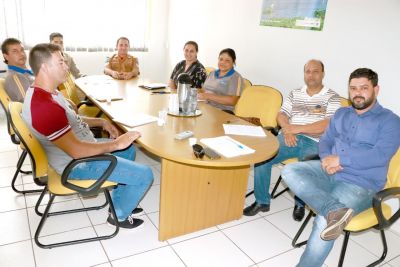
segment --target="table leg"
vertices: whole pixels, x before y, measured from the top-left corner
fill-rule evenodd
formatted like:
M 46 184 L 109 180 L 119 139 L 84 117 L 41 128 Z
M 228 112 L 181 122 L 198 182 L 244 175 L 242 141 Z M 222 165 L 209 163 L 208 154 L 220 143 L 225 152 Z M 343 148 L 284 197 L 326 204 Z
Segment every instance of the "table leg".
M 161 241 L 210 227 L 241 218 L 243 209 L 250 166 L 230 167 L 219 168 L 213 167 L 196 166 L 172 161 L 166 159 L 162 159 L 160 208 L 159 239 Z

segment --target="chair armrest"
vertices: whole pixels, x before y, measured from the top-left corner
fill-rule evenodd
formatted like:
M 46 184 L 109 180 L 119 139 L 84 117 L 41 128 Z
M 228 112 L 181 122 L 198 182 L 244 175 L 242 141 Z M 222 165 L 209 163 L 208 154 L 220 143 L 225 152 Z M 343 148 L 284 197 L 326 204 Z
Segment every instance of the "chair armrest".
M 84 100 L 79 103 L 78 103 L 77 107 L 78 111 L 80 107 L 84 105 L 91 107 L 96 107 L 96 105 L 91 101 L 87 99 Z M 101 117 L 103 113 L 102 110 L 99 109 L 99 112 L 94 116 L 97 118 Z
M 266 126 L 262 128 L 269 131 L 275 136 L 277 136 L 279 133 L 280 127 L 278 126 L 276 127 Z
M 95 105 L 89 100 L 83 100 L 85 101 L 80 101 L 82 102 L 78 103 L 77 108 L 79 109 L 82 105 L 93 106 Z
M 380 230 L 388 227 L 392 225 L 400 216 L 400 208 L 388 219 L 387 219 L 383 216 L 382 207 L 382 202 L 386 199 L 395 197 L 399 199 L 400 191 L 400 187 L 392 187 L 394 188 L 390 188 L 382 190 L 375 194 L 373 198 L 372 204 L 373 206 L 374 212 L 378 220 L 378 225 L 376 228 Z
M 61 178 L 61 183 L 66 187 L 70 189 L 78 192 L 84 195 L 90 195 L 96 193 L 101 187 L 111 174 L 117 164 L 117 160 L 115 156 L 111 154 L 104 154 L 102 155 L 88 157 L 72 160 L 67 166 L 63 172 Z M 77 165 L 81 163 L 88 162 L 92 161 L 109 161 L 110 164 L 100 178 L 94 183 L 90 187 L 84 188 L 68 182 L 69 175 L 73 168 Z

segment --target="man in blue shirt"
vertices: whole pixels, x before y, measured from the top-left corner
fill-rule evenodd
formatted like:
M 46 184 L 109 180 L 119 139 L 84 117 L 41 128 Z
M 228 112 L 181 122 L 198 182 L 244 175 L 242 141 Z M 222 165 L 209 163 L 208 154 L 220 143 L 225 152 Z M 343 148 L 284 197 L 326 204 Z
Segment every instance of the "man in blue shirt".
M 285 167 L 282 173 L 282 177 L 293 192 L 312 208 L 316 211 L 317 215 L 314 221 L 313 229 L 304 252 L 297 266 L 321 266 L 332 248 L 335 240 L 341 233 L 353 216 L 371 207 L 374 194 L 384 188 L 389 163 L 391 158 L 400 147 L 400 118 L 389 110 L 384 108 L 377 102 L 376 98 L 379 92 L 378 75 L 370 69 L 360 68 L 351 73 L 349 80 L 349 96 L 352 106 L 339 109 L 330 120 L 330 124 L 319 142 L 319 154 L 322 161 L 313 161 L 294 163 Z
M 4 61 L 8 66 L 7 76 L 5 80 L 5 88 L 7 93 L 12 101 L 23 102 L 25 95 L 25 93 L 34 80 L 33 72 L 26 67 L 26 63 L 27 57 L 22 44 L 18 39 L 12 38 L 8 38 L 2 43 L 1 47 Z

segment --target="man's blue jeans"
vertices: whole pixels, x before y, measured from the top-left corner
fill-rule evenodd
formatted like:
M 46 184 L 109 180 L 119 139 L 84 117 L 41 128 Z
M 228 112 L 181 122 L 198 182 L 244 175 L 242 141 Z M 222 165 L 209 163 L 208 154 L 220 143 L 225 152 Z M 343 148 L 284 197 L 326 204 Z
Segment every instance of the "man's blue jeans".
M 273 159 L 259 163 L 255 164 L 254 173 L 254 192 L 257 203 L 262 204 L 270 204 L 271 198 L 269 191 L 271 180 L 271 174 L 272 166 L 290 158 L 298 158 L 300 161 L 309 156 L 318 154 L 318 142 L 315 141 L 303 135 L 297 135 L 297 146 L 293 147 L 289 147 L 285 145 L 283 134 L 277 135 L 280 145 L 278 153 Z M 295 197 L 296 205 L 303 206 L 303 202 L 299 199 Z
M 118 186 L 112 192 L 112 199 L 119 222 L 125 220 L 132 212 L 153 182 L 153 175 L 151 170 L 148 166 L 134 162 L 136 153 L 133 144 L 124 150 L 113 152 L 117 159 L 117 165 L 107 180 L 118 183 Z M 99 179 L 105 170 L 109 166 L 109 162 L 105 161 L 94 161 L 77 165 L 72 171 L 70 175 L 71 179 Z
M 321 167 L 320 161 L 310 161 L 294 163 L 284 167 L 281 175 L 291 190 L 317 213 L 314 223 L 312 231 L 305 250 L 297 266 L 321 266 L 324 262 L 334 244 L 334 240 L 330 241 L 325 241 L 320 238 L 320 234 L 327 224 L 325 217 L 329 212 L 337 209 L 346 207 L 354 209 L 354 214 L 358 214 L 372 206 L 372 199 L 375 193 L 374 191 L 362 188 L 354 184 L 336 180 L 334 175 L 328 175 Z

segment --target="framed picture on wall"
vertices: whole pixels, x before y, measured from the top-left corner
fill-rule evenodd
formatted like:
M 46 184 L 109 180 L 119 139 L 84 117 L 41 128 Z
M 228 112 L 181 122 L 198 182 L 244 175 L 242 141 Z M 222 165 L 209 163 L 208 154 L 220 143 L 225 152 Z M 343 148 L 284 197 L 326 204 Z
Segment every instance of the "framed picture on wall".
M 260 22 L 260 26 L 266 26 L 290 28 L 321 31 L 323 29 L 326 11 L 327 3 L 328 0 L 263 0 Z

